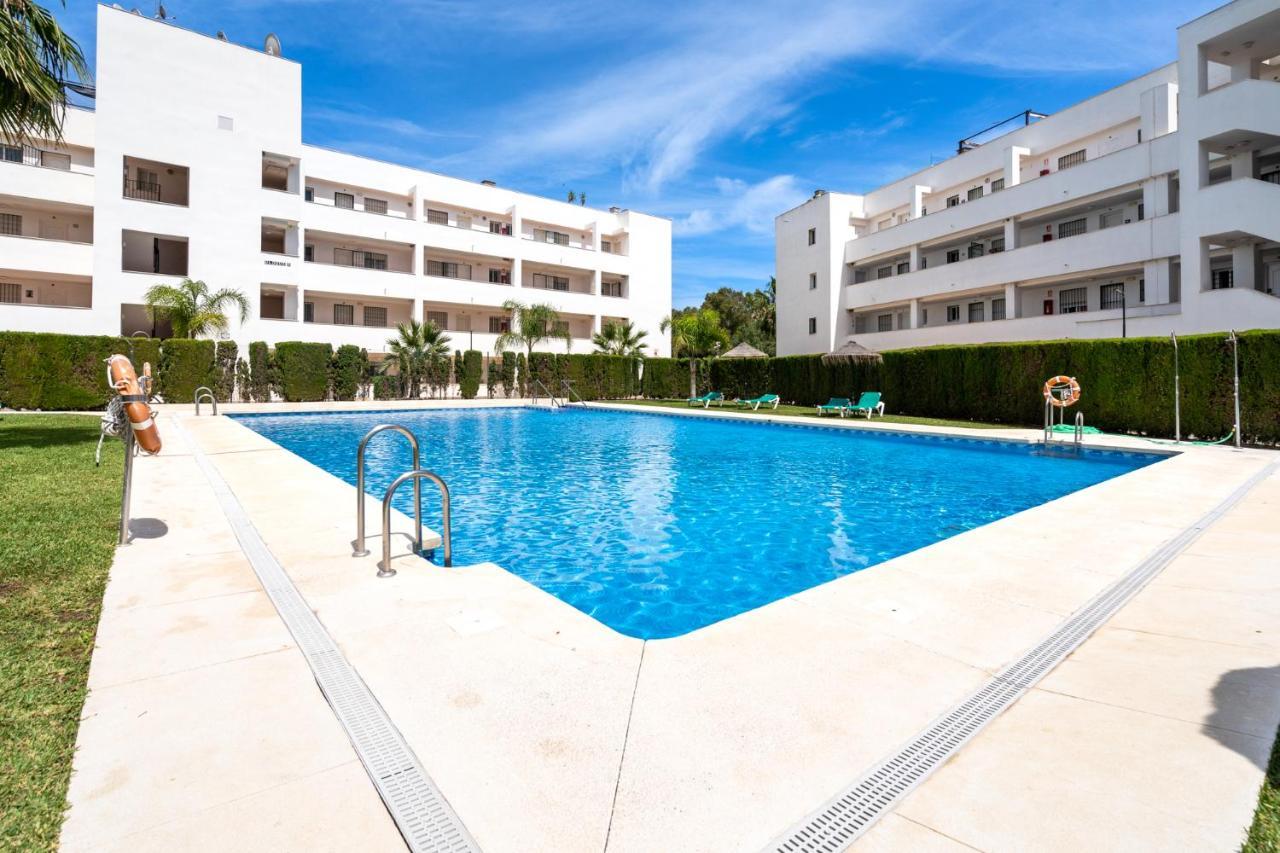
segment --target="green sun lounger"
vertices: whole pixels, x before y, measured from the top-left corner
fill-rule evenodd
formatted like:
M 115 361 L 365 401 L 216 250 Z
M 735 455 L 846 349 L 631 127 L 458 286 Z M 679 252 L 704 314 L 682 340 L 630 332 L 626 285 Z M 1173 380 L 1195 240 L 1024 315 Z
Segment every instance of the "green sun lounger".
M 758 410 L 762 405 L 770 407 L 776 410 L 780 402 L 780 397 L 775 394 L 765 394 L 754 398 L 746 399 L 740 398 L 734 401 L 740 407 L 749 407 L 754 411 Z
M 880 392 L 863 392 L 856 404 L 848 405 L 841 411 L 842 418 L 846 413 L 850 415 L 865 414 L 867 419 L 871 419 L 872 415 L 877 412 L 883 418 L 884 406 Z
M 694 397 L 688 398 L 687 403 L 690 405 L 702 404 L 704 408 L 708 408 L 710 404 L 714 402 L 718 405 L 722 405 L 724 401 L 724 397 L 723 393 L 716 391 L 712 391 L 698 397 Z
M 849 398 L 843 398 L 833 397 L 825 404 L 817 406 L 817 413 L 820 417 L 824 412 L 835 412 L 840 413 L 842 417 L 844 412 L 851 404 Z

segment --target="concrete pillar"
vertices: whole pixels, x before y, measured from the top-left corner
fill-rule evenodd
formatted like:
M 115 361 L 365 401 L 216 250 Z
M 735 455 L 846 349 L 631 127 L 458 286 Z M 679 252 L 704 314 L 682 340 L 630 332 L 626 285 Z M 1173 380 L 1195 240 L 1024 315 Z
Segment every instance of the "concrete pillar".
M 1022 146 L 1009 146 L 1003 150 L 1004 176 L 1005 185 L 1006 189 L 1020 184 L 1021 166 L 1021 159 L 1030 155 L 1030 149 Z
M 920 185 L 915 185 L 912 190 L 911 211 L 911 219 L 917 219 L 924 215 L 923 210 L 923 204 L 924 196 L 932 191 L 931 187 Z M 913 269 L 917 268 L 913 265 Z
M 1241 56 L 1229 63 L 1230 71 L 1230 81 L 1233 83 L 1244 80 L 1257 78 L 1258 64 L 1251 56 Z
M 914 244 L 909 247 L 909 265 L 910 271 L 914 272 L 920 270 L 920 255 L 921 257 L 920 247 L 918 244 Z
M 1233 288 L 1262 290 L 1261 281 L 1263 266 L 1257 245 L 1253 243 L 1248 243 L 1244 245 L 1233 247 L 1232 252 Z
M 521 239 L 522 235 L 522 219 L 518 205 L 513 205 L 509 211 L 512 227 L 512 236 L 516 239 Z
M 1146 142 L 1177 130 L 1178 109 L 1177 104 L 1178 86 L 1172 83 L 1165 83 L 1143 92 L 1140 96 L 1140 125 L 1141 141 Z
M 1160 175 L 1142 183 L 1144 214 L 1146 218 L 1151 218 L 1169 214 L 1169 175 Z
M 1005 308 L 1005 319 L 1015 319 L 1021 316 L 1021 307 L 1015 283 L 1007 283 L 1004 288 Z
M 909 304 L 909 328 L 915 329 L 922 327 L 921 301 L 918 299 L 913 299 Z
M 300 295 L 299 288 L 295 287 L 287 287 L 285 290 L 283 310 L 285 318 L 290 318 L 300 322 L 302 319 L 302 313 L 299 296 Z
M 1250 150 L 1230 155 L 1231 180 L 1237 180 L 1257 177 L 1255 163 L 1254 151 Z
M 1005 220 L 1003 228 L 1005 244 L 1005 251 L 1011 251 L 1019 247 L 1018 230 L 1016 219 L 1011 217 Z
M 1184 281 L 1188 274 L 1194 275 L 1195 291 L 1208 291 L 1211 286 L 1211 260 L 1207 243 L 1204 239 L 1192 241 L 1192 252 L 1189 258 L 1185 250 L 1182 259 L 1182 266 Z M 1184 241 L 1184 250 L 1187 245 Z
M 522 260 L 517 257 L 512 260 L 511 279 L 511 283 L 513 287 L 518 289 L 523 287 L 522 282 Z
M 425 322 L 425 315 L 423 299 L 420 297 L 415 297 L 412 301 L 412 318 L 420 322 Z
M 1170 260 L 1166 258 L 1145 262 L 1143 266 L 1143 272 L 1145 299 L 1142 304 L 1166 304 L 1171 301 L 1170 288 Z
M 592 233 L 591 237 L 593 250 L 597 252 L 601 251 L 601 223 L 598 221 L 592 223 Z
M 591 293 L 596 296 L 600 296 L 602 293 L 602 275 L 601 270 L 595 269 L 592 273 Z

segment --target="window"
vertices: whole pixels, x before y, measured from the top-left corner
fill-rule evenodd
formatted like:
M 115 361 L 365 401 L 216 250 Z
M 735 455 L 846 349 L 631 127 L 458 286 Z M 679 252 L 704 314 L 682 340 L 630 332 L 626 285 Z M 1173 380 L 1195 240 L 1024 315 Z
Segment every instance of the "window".
M 816 228 L 810 228 L 807 235 L 808 243 L 811 246 L 816 244 Z
M 511 228 L 510 224 L 494 221 L 489 222 L 489 229 L 490 233 L 508 236 L 511 234 Z
M 46 151 L 40 151 L 40 165 L 44 167 L 60 169 L 61 170 L 70 170 L 71 164 L 71 159 L 69 154 Z
M 893 269 L 891 265 L 877 268 L 876 273 L 876 279 L 884 279 L 890 277 Z
M 1144 203 L 1139 203 L 1137 207 L 1137 217 L 1138 221 L 1143 221 L 1145 217 L 1145 207 Z
M 864 269 L 854 270 L 854 283 L 864 283 L 867 279 L 867 271 Z
M 566 335 L 570 333 L 570 325 L 568 321 L 558 320 L 553 323 L 553 332 L 558 335 Z
M 354 209 L 354 195 L 340 192 L 334 192 L 334 206 L 338 208 L 347 209 Z
M 386 254 L 357 250 L 334 248 L 334 263 L 337 265 L 358 267 L 367 269 L 386 270 L 388 257 Z
M 1100 286 L 1100 310 L 1115 309 L 1123 307 L 1125 299 L 1124 288 L 1124 283 L 1113 283 Z
M 510 270 L 499 268 L 489 268 L 488 273 L 488 279 L 489 283 L 504 284 L 510 284 Z
M 993 254 L 1003 252 L 1005 248 L 1005 239 L 1002 237 L 992 239 L 989 252 Z
M 909 262 L 904 261 L 897 264 L 896 270 L 896 274 L 900 275 L 908 273 L 910 270 L 910 266 Z
M 310 301 L 306 301 L 303 305 L 303 321 L 309 323 L 314 322 L 314 303 Z
M 494 334 L 500 334 L 509 332 L 510 328 L 510 319 L 506 317 L 491 316 L 488 320 L 489 333 Z
M 950 305 L 946 307 L 946 322 L 948 323 L 959 322 L 960 310 L 959 305 Z
M 608 280 L 606 279 L 601 281 L 602 295 L 612 297 L 622 298 L 623 294 L 623 282 L 620 280 Z
M 1229 289 L 1233 288 L 1233 269 L 1220 269 L 1211 271 L 1211 289 L 1215 290 L 1222 289 Z
M 946 207 L 951 208 L 959 205 L 960 201 L 958 195 L 952 195 L 946 199 Z
M 960 261 L 960 252 L 957 248 L 953 250 L 948 250 L 946 254 L 946 264 L 954 263 Z
M 982 243 L 975 243 L 970 244 L 967 250 L 967 255 L 968 259 L 983 257 L 985 253 L 985 248 Z
M 1123 211 L 1119 210 L 1108 211 L 1101 214 L 1099 222 L 1099 229 L 1107 229 L 1122 224 L 1123 220 Z
M 19 304 L 21 301 L 21 286 L 16 283 L 0 283 L 0 304 Z
M 817 290 L 817 273 L 809 273 L 809 290 Z
M 1002 191 L 1005 186 L 1005 180 L 1003 177 L 991 181 L 989 188 L 989 193 L 996 193 Z
M 428 310 L 426 313 L 426 321 L 431 324 L 442 330 L 448 328 L 448 316 L 447 312 L 441 311 L 434 311 Z
M 347 304 L 335 304 L 333 307 L 333 323 L 341 325 L 354 325 L 354 306 Z
M 1067 314 L 1072 313 L 1084 313 L 1087 309 L 1087 288 L 1083 287 L 1064 289 L 1059 292 L 1059 313 Z
M 1086 151 L 1083 149 L 1062 156 L 1058 158 L 1058 169 L 1061 170 L 1073 167 L 1086 162 Z
M 22 232 L 22 216 L 17 214 L 5 213 L 0 213 L 0 234 L 4 235 L 21 236 Z
M 387 308 L 379 306 L 365 306 L 363 309 L 363 325 L 367 327 L 387 327 Z
M 435 260 L 427 260 L 427 275 L 432 276 L 471 280 L 471 265 L 466 263 L 446 262 Z
M 1005 299 L 1002 297 L 991 299 L 991 318 L 993 321 L 1004 320 L 1006 316 L 1005 313 Z
M 892 314 L 882 314 L 877 316 L 877 332 L 887 332 L 893 330 L 893 318 Z
M 1280 170 L 1276 170 L 1262 175 L 1261 180 L 1272 183 L 1280 183 Z M 7 152 L 5 159 L 8 159 Z
M 852 330 L 853 334 L 865 334 L 867 330 L 866 316 L 853 315 Z
M 608 253 L 612 253 L 613 249 L 611 241 L 601 239 L 601 251 Z
M 540 241 L 552 244 L 565 246 L 569 245 L 569 236 L 567 233 L 548 230 L 541 230 L 535 230 L 535 237 Z
M 1139 303 L 1145 303 L 1145 279 L 1139 279 L 1138 286 L 1138 299 Z
M 2 145 L 0 148 L 0 159 L 4 162 L 16 163 L 20 164 L 23 163 L 23 150 L 22 146 L 12 145 Z
M 304 261 L 313 262 L 314 258 L 315 246 L 312 244 L 308 244 L 304 246 Z
M 919 269 L 923 270 L 928 267 L 928 261 L 927 257 L 921 256 L 919 259 Z
M 533 286 L 537 288 L 561 291 L 568 291 L 571 283 L 567 277 L 535 273 L 533 276 Z
M 472 330 L 472 317 L 466 314 L 456 315 L 455 319 L 456 331 L 469 332 Z
M 431 224 L 448 225 L 448 212 L 431 209 L 427 209 L 426 214 L 427 222 Z
M 304 200 L 307 202 L 314 202 L 314 188 L 309 186 L 304 188 Z
M 968 322 L 973 323 L 984 322 L 984 303 L 980 302 L 975 302 L 968 305 Z
M 1087 220 L 1083 217 L 1066 222 L 1060 223 L 1057 230 L 1057 237 L 1061 239 L 1086 233 L 1087 227 Z
M 386 214 L 388 209 L 388 205 L 386 200 L 376 199 L 366 197 L 364 205 L 364 212 L 380 214 Z
M 928 324 L 928 308 L 921 308 L 921 319 L 920 323 L 922 327 Z
M 973 201 L 983 197 L 983 186 L 977 186 L 968 190 L 967 197 L 967 201 Z
M 812 335 L 817 333 L 817 322 L 816 317 L 810 317 L 808 320 L 808 333 Z

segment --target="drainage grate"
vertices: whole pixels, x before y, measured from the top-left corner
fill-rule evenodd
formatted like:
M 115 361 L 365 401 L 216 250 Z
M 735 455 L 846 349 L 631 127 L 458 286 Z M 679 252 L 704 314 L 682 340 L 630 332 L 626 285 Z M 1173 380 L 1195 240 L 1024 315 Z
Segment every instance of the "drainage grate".
M 236 497 L 209 459 L 178 427 L 208 480 L 242 548 L 264 588 L 309 663 L 317 683 L 349 737 L 354 748 L 411 851 L 463 852 L 480 850 L 375 697 L 343 655 L 259 535 Z
M 774 853 L 834 853 L 845 849 L 992 720 L 1012 704 L 1076 648 L 1205 531 L 1257 485 L 1280 468 L 1280 462 L 1273 462 L 1262 469 L 1196 522 L 1153 552 L 1130 572 L 1101 593 L 1061 624 L 1056 631 L 1013 663 L 999 672 L 968 698 L 929 725 L 924 731 L 766 848 Z

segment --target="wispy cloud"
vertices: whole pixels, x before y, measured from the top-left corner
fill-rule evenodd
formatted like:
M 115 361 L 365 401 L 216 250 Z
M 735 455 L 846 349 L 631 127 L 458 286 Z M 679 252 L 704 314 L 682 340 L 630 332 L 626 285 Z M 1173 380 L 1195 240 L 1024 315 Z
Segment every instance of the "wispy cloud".
M 674 219 L 673 232 L 676 237 L 691 237 L 704 235 L 732 228 L 740 228 L 759 235 L 772 234 L 774 216 L 798 204 L 806 195 L 792 175 L 778 175 L 753 184 L 737 179 L 717 177 L 713 182 L 717 194 L 697 199 L 697 206 Z

